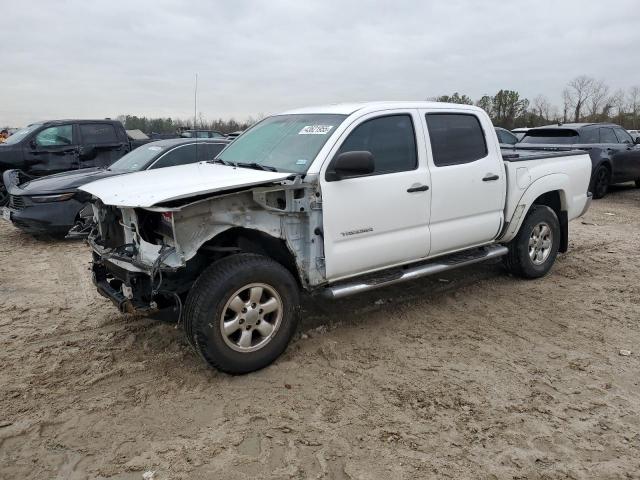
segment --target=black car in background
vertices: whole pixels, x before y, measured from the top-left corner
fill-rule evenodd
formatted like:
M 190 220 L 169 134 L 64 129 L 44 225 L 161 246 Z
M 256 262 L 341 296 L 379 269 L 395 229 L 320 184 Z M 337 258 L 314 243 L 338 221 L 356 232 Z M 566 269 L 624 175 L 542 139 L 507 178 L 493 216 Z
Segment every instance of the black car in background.
M 106 168 L 89 168 L 56 174 L 19 184 L 19 175 L 14 171 L 5 172 L 4 177 L 9 193 L 8 207 L 4 207 L 2 215 L 6 220 L 10 220 L 15 226 L 31 234 L 63 235 L 70 231 L 71 236 L 85 234 L 92 216 L 91 208 L 88 206 L 89 194 L 78 190 L 79 187 L 103 178 L 145 170 L 186 164 L 212 159 L 230 142 L 226 138 L 204 139 L 192 139 L 184 138 L 165 140 L 149 143 L 134 150 Z
M 500 127 L 495 127 L 495 129 L 501 148 L 509 148 L 514 146 L 519 141 L 517 136 L 508 130 Z
M 130 140 L 121 122 L 108 119 L 102 120 L 58 120 L 35 123 L 16 132 L 0 145 L 0 179 L 5 171 L 12 169 L 21 170 L 27 178 L 44 176 L 60 172 L 92 167 L 106 167 L 145 142 Z M 8 200 L 5 185 L 0 181 L 0 206 L 5 205 Z
M 608 192 L 608 185 L 633 181 L 640 188 L 640 142 L 634 140 L 625 129 L 618 125 L 609 123 L 574 123 L 572 124 L 562 124 L 533 128 L 528 131 L 516 148 L 548 150 L 581 149 L 590 153 L 592 164 L 592 170 L 590 190 L 593 194 L 593 198 L 601 198 Z

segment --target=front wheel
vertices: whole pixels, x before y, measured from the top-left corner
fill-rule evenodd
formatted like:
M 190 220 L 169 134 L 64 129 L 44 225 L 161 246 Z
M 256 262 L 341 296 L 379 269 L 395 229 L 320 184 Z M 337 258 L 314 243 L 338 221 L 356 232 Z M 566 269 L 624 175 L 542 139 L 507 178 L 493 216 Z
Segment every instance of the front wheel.
M 593 179 L 592 188 L 593 198 L 598 199 L 602 198 L 606 195 L 608 191 L 608 187 L 611 179 L 611 173 L 609 169 L 605 166 L 601 166 L 594 172 Z
M 8 203 L 9 199 L 9 195 L 5 186 L 0 177 L 0 207 L 6 206 Z
M 273 362 L 286 348 L 297 326 L 298 314 L 298 286 L 292 274 L 280 264 L 267 257 L 253 254 L 237 254 L 219 260 L 206 269 L 195 282 L 186 300 L 184 315 L 186 337 L 208 364 L 224 372 L 235 374 L 246 373 L 263 368 Z
M 509 244 L 509 252 L 505 257 L 506 266 L 514 275 L 530 279 L 542 277 L 548 273 L 556 259 L 560 243 L 561 231 L 559 222 L 556 213 L 549 207 L 542 205 L 533 205 L 516 236 Z

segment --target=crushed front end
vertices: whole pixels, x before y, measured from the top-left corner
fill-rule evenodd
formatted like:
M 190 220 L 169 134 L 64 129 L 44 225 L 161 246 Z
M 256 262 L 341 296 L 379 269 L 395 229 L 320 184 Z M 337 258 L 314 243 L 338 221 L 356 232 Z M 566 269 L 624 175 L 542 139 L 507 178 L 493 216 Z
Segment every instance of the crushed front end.
M 176 254 L 175 241 L 173 237 L 173 212 L 158 210 L 158 211 L 135 208 L 120 208 L 104 205 L 98 200 L 93 203 L 95 227 L 87 239 L 93 250 L 92 274 L 94 283 L 100 294 L 110 299 L 121 312 L 146 311 L 172 306 L 180 303 L 176 297 L 187 291 L 193 279 L 189 277 L 189 270 L 180 257 Z

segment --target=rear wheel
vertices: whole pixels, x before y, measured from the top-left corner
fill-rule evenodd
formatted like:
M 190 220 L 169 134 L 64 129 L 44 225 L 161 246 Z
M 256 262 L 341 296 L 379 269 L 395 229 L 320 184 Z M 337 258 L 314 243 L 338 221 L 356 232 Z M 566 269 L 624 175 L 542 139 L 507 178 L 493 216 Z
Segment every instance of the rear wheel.
M 514 275 L 529 279 L 542 277 L 548 273 L 556 259 L 560 243 L 561 231 L 559 222 L 555 212 L 549 207 L 542 205 L 534 205 L 525 219 L 517 235 L 509 244 L 509 252 L 505 257 L 505 261 L 508 268 Z
M 184 321 L 187 338 L 207 363 L 220 370 L 235 374 L 247 373 L 270 365 L 285 349 L 297 327 L 298 289 L 295 279 L 288 270 L 270 258 L 253 254 L 237 254 L 225 258 L 213 264 L 202 273 L 191 289 L 185 304 Z
M 606 195 L 611 178 L 611 173 L 608 167 L 603 165 L 598 167 L 593 176 L 592 191 L 594 199 L 598 199 L 603 197 Z

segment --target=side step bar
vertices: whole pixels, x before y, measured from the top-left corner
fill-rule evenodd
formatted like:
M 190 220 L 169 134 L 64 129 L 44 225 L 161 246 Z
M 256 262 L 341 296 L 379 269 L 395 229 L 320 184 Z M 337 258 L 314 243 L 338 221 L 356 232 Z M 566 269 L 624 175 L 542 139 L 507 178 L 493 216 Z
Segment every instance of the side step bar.
M 508 253 L 508 248 L 501 245 L 490 246 L 458 253 L 416 266 L 406 268 L 393 272 L 389 272 L 386 276 L 372 277 L 368 280 L 339 284 L 327 287 L 322 293 L 325 298 L 338 299 L 354 294 L 402 282 L 436 274 L 461 267 L 504 256 Z

